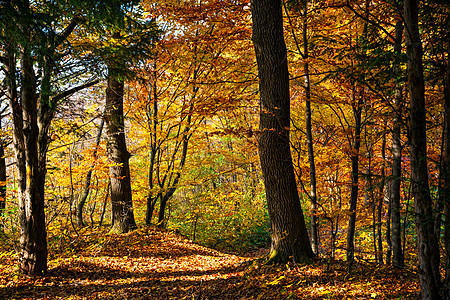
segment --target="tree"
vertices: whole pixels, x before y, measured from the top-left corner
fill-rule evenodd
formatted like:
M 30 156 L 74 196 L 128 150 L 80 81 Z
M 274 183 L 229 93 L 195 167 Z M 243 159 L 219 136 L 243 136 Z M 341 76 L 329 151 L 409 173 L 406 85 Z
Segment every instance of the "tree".
M 83 208 L 89 195 L 92 176 L 94 165 L 92 164 L 89 168 L 89 169 L 86 175 L 85 182 L 82 194 L 77 206 L 77 225 L 79 226 L 83 226 L 84 222 L 83 221 Z M 98 130 L 96 138 L 96 147 L 99 147 L 100 142 L 103 129 L 104 125 L 104 113 L 101 117 L 101 121 Z M 93 157 L 96 158 L 97 156 L 97 148 L 96 148 L 93 153 Z
M 123 78 L 120 78 L 120 72 L 110 67 L 108 71 L 108 76 L 106 93 L 105 116 L 107 131 L 107 154 L 110 161 L 111 198 L 112 208 L 112 232 L 125 233 L 136 228 L 136 225 L 133 212 L 131 186 L 129 163 L 130 154 L 127 150 L 125 138 L 125 129 L 123 109 L 124 85 Z
M 20 271 L 26 274 L 45 274 L 47 269 L 47 247 L 44 208 L 44 192 L 46 168 L 46 156 L 48 144 L 48 130 L 58 102 L 79 90 L 96 82 L 90 82 L 67 90 L 56 95 L 52 88 L 52 81 L 54 77 L 55 65 L 63 56 L 57 50 L 66 40 L 80 20 L 74 17 L 58 35 L 45 16 L 50 17 L 53 12 L 52 8 L 48 8 L 50 12 L 38 14 L 29 1 L 20 1 L 17 6 L 8 2 L 4 3 L 0 21 L 6 29 L 3 33 L 6 46 L 3 62 L 6 73 L 7 96 L 9 100 L 13 123 L 13 141 L 16 157 L 16 161 L 19 173 L 18 178 L 19 211 L 20 225 L 20 244 L 19 267 Z M 18 61 L 20 73 L 20 90 L 17 85 L 16 71 Z
M 412 196 L 414 197 L 415 219 L 417 235 L 418 240 L 417 245 L 419 265 L 419 275 L 421 290 L 422 299 L 440 299 L 439 291 L 440 287 L 439 254 L 438 240 L 435 234 L 433 218 L 432 205 L 428 180 L 427 157 L 426 124 L 425 91 L 422 57 L 423 53 L 419 30 L 418 9 L 418 0 L 404 0 L 404 14 L 406 43 L 408 82 L 410 101 L 410 122 L 411 166 Z
M 447 15 L 447 53 L 446 72 L 444 82 L 445 95 L 444 106 L 444 111 L 445 115 L 444 122 L 444 141 L 445 139 L 444 148 L 443 169 L 444 185 L 443 198 L 444 206 L 444 235 L 445 259 L 444 263 L 445 265 L 445 274 L 442 292 L 446 300 L 450 299 L 450 168 L 449 170 L 450 162 L 450 41 L 449 43 L 450 35 L 450 17 Z
M 290 112 L 289 78 L 287 60 L 287 52 L 283 34 L 283 22 L 281 0 L 256 0 L 252 2 L 253 40 L 258 67 L 260 99 L 260 131 L 258 139 L 258 147 L 266 193 L 269 216 L 271 224 L 271 234 L 272 240 L 269 261 L 287 261 L 291 257 L 298 262 L 309 262 L 314 255 L 309 239 L 298 194 L 293 166 L 289 140 Z
M 392 263 L 394 267 L 402 268 L 404 264 L 403 252 L 401 240 L 401 219 L 400 212 L 401 208 L 400 197 L 401 169 L 402 152 L 401 135 L 402 111 L 403 104 L 402 101 L 403 95 L 402 86 L 400 82 L 401 77 L 400 58 L 402 46 L 403 28 L 403 21 L 397 21 L 395 32 L 394 56 L 394 68 L 396 84 L 393 124 L 392 135 L 392 154 L 393 158 L 392 165 L 392 178 L 390 182 L 391 186 L 389 190 L 390 194 L 389 199 L 391 207 L 392 233 Z

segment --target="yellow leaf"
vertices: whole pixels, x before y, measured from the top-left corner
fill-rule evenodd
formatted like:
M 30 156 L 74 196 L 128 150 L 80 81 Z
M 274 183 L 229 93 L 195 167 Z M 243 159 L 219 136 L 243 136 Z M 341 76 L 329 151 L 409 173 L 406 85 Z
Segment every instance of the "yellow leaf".
M 285 278 L 284 274 L 283 276 L 281 276 L 273 281 L 267 284 L 272 285 L 276 285 L 280 284 L 280 281 Z

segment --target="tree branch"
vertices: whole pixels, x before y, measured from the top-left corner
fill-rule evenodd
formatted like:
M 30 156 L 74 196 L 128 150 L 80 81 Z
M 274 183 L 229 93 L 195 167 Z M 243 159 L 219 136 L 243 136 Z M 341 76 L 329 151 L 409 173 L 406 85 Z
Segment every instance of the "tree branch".
M 64 30 L 64 31 L 57 35 L 56 38 L 55 43 L 55 47 L 58 47 L 63 41 L 67 39 L 70 34 L 72 33 L 75 28 L 82 20 L 80 17 L 76 16 L 75 16 L 69 24 Z
M 95 80 L 88 82 L 65 91 L 53 97 L 52 98 L 52 102 L 57 102 L 65 98 L 70 96 L 79 91 L 92 86 L 96 84 L 101 81 L 99 79 L 95 79 Z

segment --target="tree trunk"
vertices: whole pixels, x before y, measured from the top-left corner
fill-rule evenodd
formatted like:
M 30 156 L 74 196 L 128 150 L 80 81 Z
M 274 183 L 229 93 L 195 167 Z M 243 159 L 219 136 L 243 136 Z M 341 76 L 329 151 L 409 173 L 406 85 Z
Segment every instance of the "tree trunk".
M 11 102 L 14 118 L 21 118 L 22 120 L 15 120 L 14 123 L 22 126 L 14 130 L 16 158 L 18 162 L 19 172 L 19 183 L 18 187 L 19 203 L 20 241 L 19 269 L 22 273 L 30 275 L 44 275 L 47 271 L 47 238 L 45 222 L 44 203 L 45 161 L 45 156 L 46 148 L 38 147 L 38 137 L 43 137 L 38 126 L 38 99 L 36 95 L 36 84 L 34 76 L 33 64 L 31 50 L 25 42 L 20 53 L 21 69 L 21 109 L 17 105 L 16 99 L 11 99 Z M 27 37 L 30 37 L 29 29 L 25 27 L 24 32 Z M 15 64 L 10 67 L 16 67 Z
M 384 199 L 388 201 L 387 217 L 386 224 L 386 241 L 387 245 L 386 256 L 386 264 L 390 266 L 392 259 L 392 249 L 391 228 L 391 219 L 392 203 L 389 199 L 389 196 L 391 184 L 388 182 L 385 187 Z
M 401 211 L 400 194 L 401 172 L 401 154 L 402 150 L 401 139 L 402 97 L 402 90 L 401 83 L 397 82 L 396 87 L 393 122 L 392 141 L 392 153 L 393 157 L 392 168 L 392 174 L 390 194 L 391 209 L 392 231 L 392 264 L 394 267 L 401 268 L 404 266 L 404 261 L 401 240 Z M 395 37 L 396 39 L 394 49 L 395 54 L 394 71 L 397 81 L 401 77 L 400 59 L 402 43 L 403 29 L 402 21 L 398 21 L 396 25 Z
M 154 63 L 153 78 L 151 83 L 150 88 L 149 94 L 150 102 L 148 106 L 148 126 L 151 133 L 150 145 L 148 178 L 149 190 L 147 198 L 146 215 L 146 220 L 145 218 L 146 225 L 150 225 L 155 205 L 159 197 L 159 193 L 155 196 L 153 191 L 154 187 L 153 177 L 155 168 L 155 161 L 156 157 L 159 147 L 157 143 L 157 136 L 158 114 L 158 101 L 156 87 L 157 89 L 156 78 L 156 66 Z
M 361 140 L 362 124 L 362 112 L 364 101 L 364 88 L 360 82 L 355 82 L 356 86 L 353 90 L 352 109 L 355 123 L 353 133 L 351 164 L 352 171 L 351 176 L 351 190 L 349 208 L 349 217 L 347 235 L 347 250 L 348 272 L 351 268 L 354 260 L 355 245 L 354 247 L 354 239 L 356 223 L 356 215 L 359 185 L 359 156 Z M 365 1 L 365 15 L 366 19 L 369 19 L 369 12 L 370 0 Z M 367 23 L 365 23 L 362 36 L 366 40 L 368 31 Z M 364 47 L 361 47 L 357 42 L 356 46 L 358 51 L 363 52 L 360 54 L 365 54 Z M 364 79 L 365 74 L 362 74 Z
M 426 129 L 426 109 L 425 104 L 422 56 L 422 47 L 418 25 L 418 0 L 404 0 L 404 12 L 407 54 L 408 62 L 407 68 L 408 72 L 408 84 L 410 97 L 411 169 L 412 190 L 414 199 L 415 217 L 418 243 L 417 247 L 419 264 L 418 268 L 421 290 L 422 299 L 440 299 L 439 291 L 440 285 L 439 258 L 439 248 L 438 241 L 435 235 L 433 223 L 432 201 L 428 183 L 427 154 Z
M 193 102 L 190 103 L 189 110 L 187 120 L 187 124 L 183 131 L 182 151 L 180 161 L 179 170 L 176 172 L 175 177 L 172 183 L 165 193 L 160 196 L 160 207 L 158 221 L 158 227 L 165 228 L 166 223 L 165 214 L 165 210 L 167 203 L 172 197 L 176 190 L 178 186 L 179 181 L 181 178 L 181 172 L 183 169 L 186 162 L 189 140 L 191 135 L 190 130 L 190 126 L 192 118 L 193 106 Z M 194 88 L 194 94 L 198 91 Z
M 450 90 L 450 41 L 447 44 L 447 58 L 446 77 L 444 83 L 445 101 L 444 105 L 445 109 L 444 144 L 444 157 L 443 159 L 444 181 L 443 185 L 444 189 L 443 195 L 444 199 L 440 200 L 444 203 L 444 238 L 443 238 L 445 253 L 445 276 L 442 291 L 443 298 L 446 300 L 450 300 L 450 168 L 449 170 L 450 162 Z M 447 19 L 447 42 L 450 38 L 450 16 Z
M 111 231 L 117 233 L 126 233 L 136 228 L 133 210 L 132 199 L 130 176 L 129 161 L 130 155 L 126 147 L 124 127 L 123 102 L 124 90 L 124 82 L 116 78 L 115 72 L 110 69 L 109 72 L 106 94 L 105 119 L 108 131 L 107 136 L 108 140 L 107 145 L 107 154 L 111 165 L 109 169 L 111 184 L 111 192 L 112 218 L 113 222 Z
M 355 119 L 354 134 L 354 138 L 352 147 L 351 166 L 352 170 L 351 177 L 351 190 L 349 208 L 349 217 L 347 235 L 347 253 L 348 269 L 350 270 L 354 260 L 354 239 L 356 224 L 356 214 L 358 195 L 359 183 L 359 156 L 361 133 L 362 96 L 363 98 L 362 94 L 358 94 L 358 101 L 354 100 L 353 111 L 353 115 Z
M 317 223 L 317 190 L 315 161 L 314 152 L 312 130 L 311 93 L 308 57 L 309 57 L 307 34 L 307 7 L 308 1 L 305 1 L 304 17 L 303 24 L 303 53 L 305 62 L 304 65 L 304 75 L 305 99 L 306 129 L 307 144 L 308 150 L 308 155 L 310 170 L 311 208 L 311 236 L 312 248 L 315 254 L 318 255 L 319 241 Z
M 3 140 L 4 139 L 0 139 L 0 216 L 1 218 L 4 213 L 6 208 L 6 197 L 7 193 L 6 184 L 7 179 L 6 168 L 5 147 L 5 144 Z M 0 234 L 3 230 L 3 226 L 4 225 L 0 224 Z M 3 121 L 0 116 L 0 131 L 2 130 L 1 125 L 2 120 Z
M 94 164 L 92 164 L 89 169 L 86 175 L 84 189 L 83 188 L 83 193 L 79 202 L 78 201 L 77 210 L 77 225 L 79 226 L 83 226 L 83 209 L 90 191 L 90 187 Z M 102 133 L 104 125 L 104 118 L 103 115 L 101 121 L 96 138 L 96 148 L 93 153 L 94 160 L 96 157 L 97 159 L 97 149 L 100 143 Z
M 287 62 L 287 52 L 283 35 L 283 22 L 281 0 L 254 0 L 252 4 L 253 40 L 259 72 L 260 108 L 260 134 L 258 140 L 258 146 L 271 226 L 271 243 L 270 262 L 283 262 L 292 259 L 298 262 L 309 262 L 314 255 L 308 236 L 299 198 L 293 166 L 289 140 L 290 112 L 289 80 Z
M 378 259 L 378 263 L 383 265 L 383 250 L 382 227 L 382 218 L 383 206 L 385 181 L 386 173 L 385 175 L 386 155 L 386 134 L 384 131 L 382 139 L 381 154 L 382 159 L 381 172 L 381 178 L 379 184 L 379 197 L 377 209 L 377 232 L 378 254 L 379 252 Z

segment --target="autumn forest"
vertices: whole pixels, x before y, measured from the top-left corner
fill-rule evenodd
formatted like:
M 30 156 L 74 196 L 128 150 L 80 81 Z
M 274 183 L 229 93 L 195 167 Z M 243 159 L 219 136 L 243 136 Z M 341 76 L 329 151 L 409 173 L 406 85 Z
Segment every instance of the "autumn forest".
M 0 299 L 450 299 L 450 3 L 446 0 L 158 0 L 54 0 L 0 0 Z

